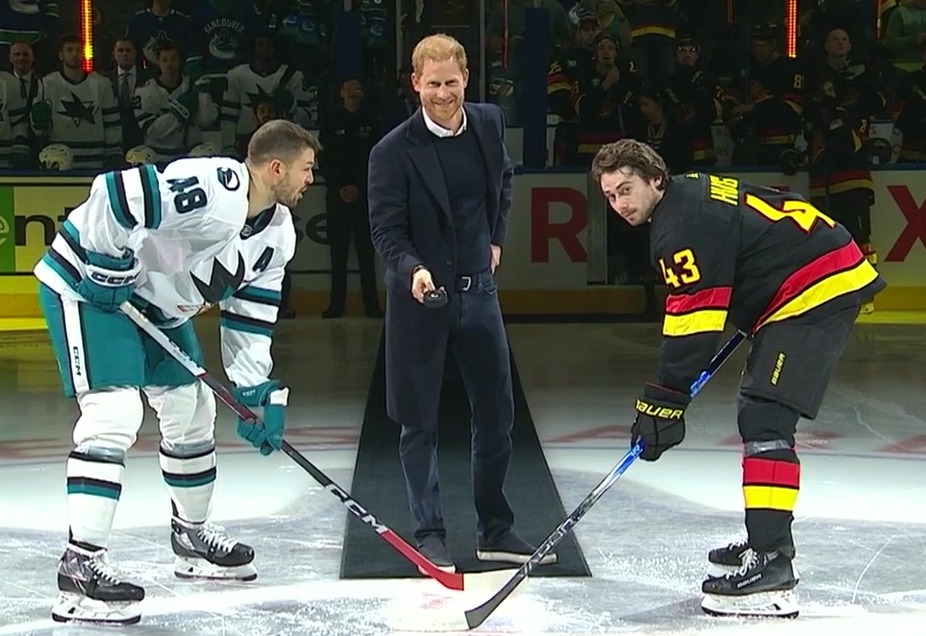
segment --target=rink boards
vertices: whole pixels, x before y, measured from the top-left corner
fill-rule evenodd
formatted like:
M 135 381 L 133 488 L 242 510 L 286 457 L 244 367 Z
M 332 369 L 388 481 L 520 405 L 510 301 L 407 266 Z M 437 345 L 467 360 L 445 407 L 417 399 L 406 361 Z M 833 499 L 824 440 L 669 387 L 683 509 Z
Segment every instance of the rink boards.
M 504 310 L 509 313 L 618 313 L 642 310 L 644 297 L 637 287 L 606 285 L 605 228 L 607 209 L 600 194 L 584 172 L 552 170 L 536 171 L 519 170 L 514 178 L 512 213 L 498 276 Z M 36 296 L 37 284 L 30 273 L 69 211 L 87 196 L 91 176 L 51 176 L 46 173 L 25 174 L 0 177 L 0 318 L 40 316 Z M 878 298 L 878 310 L 926 309 L 926 186 L 921 171 L 892 166 L 888 169 L 873 172 L 876 202 L 872 210 L 872 238 L 879 254 L 879 267 L 890 286 Z M 300 241 L 292 266 L 296 310 L 319 311 L 327 305 L 330 265 L 325 213 L 325 185 L 321 182 L 311 187 L 294 212 Z M 806 193 L 806 173 L 789 177 L 777 172 L 737 172 L 725 168 L 722 172 L 758 183 Z M 353 292 L 360 288 L 356 275 L 349 278 L 349 287 Z

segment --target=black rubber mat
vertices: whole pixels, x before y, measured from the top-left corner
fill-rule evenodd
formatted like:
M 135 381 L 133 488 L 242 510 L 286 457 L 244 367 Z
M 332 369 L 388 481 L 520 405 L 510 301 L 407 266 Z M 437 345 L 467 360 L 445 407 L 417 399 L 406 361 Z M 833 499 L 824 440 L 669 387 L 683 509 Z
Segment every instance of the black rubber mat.
M 484 563 L 475 558 L 476 519 L 472 496 L 470 460 L 470 410 L 467 397 L 449 350 L 448 365 L 440 404 L 439 459 L 442 506 L 447 532 L 447 545 L 460 572 L 474 572 L 513 567 L 504 563 Z M 351 489 L 352 496 L 382 522 L 414 546 L 403 476 L 398 456 L 399 426 L 387 417 L 385 409 L 385 373 L 384 346 L 382 339 L 371 382 Z M 553 531 L 566 515 L 541 447 L 520 382 L 515 363 L 512 357 L 515 415 L 513 434 L 513 455 L 505 490 L 515 514 L 515 530 L 536 546 Z M 342 555 L 341 578 L 392 578 L 420 576 L 414 566 L 353 515 L 349 515 Z M 591 576 L 590 571 L 573 534 L 569 534 L 557 545 L 558 564 L 537 568 L 531 576 Z

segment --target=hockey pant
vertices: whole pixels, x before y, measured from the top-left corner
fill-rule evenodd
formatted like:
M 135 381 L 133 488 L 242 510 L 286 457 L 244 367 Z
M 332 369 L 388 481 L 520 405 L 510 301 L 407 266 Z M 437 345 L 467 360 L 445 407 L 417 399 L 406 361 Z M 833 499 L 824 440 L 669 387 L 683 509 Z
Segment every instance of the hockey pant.
M 800 484 L 800 463 L 795 450 L 795 433 L 799 417 L 815 420 L 831 376 L 846 347 L 859 308 L 857 304 L 835 312 L 821 308 L 802 316 L 765 326 L 756 334 L 743 374 L 738 402 L 738 427 L 743 441 L 742 484 L 748 542 L 754 550 L 765 552 L 781 549 L 790 552 L 794 545 L 791 527 Z
M 66 396 L 76 398 L 81 412 L 73 430 L 73 448 L 67 462 L 67 493 L 71 540 L 79 543 L 106 548 L 121 489 L 127 451 L 135 445 L 144 414 L 141 392 L 145 394 L 159 421 L 159 462 L 175 516 L 195 524 L 207 520 L 216 474 L 214 427 L 216 408 L 213 394 L 122 313 L 108 313 L 88 303 L 62 297 L 44 285 L 40 287 L 40 299 Z M 165 332 L 176 344 L 201 365 L 204 359 L 191 321 Z

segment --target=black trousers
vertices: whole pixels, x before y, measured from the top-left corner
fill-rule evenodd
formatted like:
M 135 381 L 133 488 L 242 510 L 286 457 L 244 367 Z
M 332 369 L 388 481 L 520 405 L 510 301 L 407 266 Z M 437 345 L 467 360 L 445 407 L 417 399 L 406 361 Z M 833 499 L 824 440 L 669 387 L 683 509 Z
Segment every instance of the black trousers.
M 871 242 L 871 207 L 873 203 L 873 195 L 870 190 L 859 188 L 825 197 L 815 197 L 811 202 L 822 211 L 847 229 L 856 243 L 863 247 Z
M 503 489 L 511 457 L 512 447 L 510 434 L 513 424 L 514 410 L 509 349 L 493 276 L 487 272 L 472 277 L 469 289 L 452 294 L 449 308 L 453 316 L 450 329 L 440 347 L 450 347 L 456 360 L 469 400 L 472 413 L 471 427 L 472 439 L 471 453 L 474 501 L 477 515 L 477 543 L 482 545 L 493 540 L 512 527 L 514 515 Z M 441 510 L 437 449 L 438 443 L 437 420 L 412 427 L 403 425 L 400 436 L 399 451 L 417 542 L 430 535 L 447 536 Z
M 347 203 L 341 200 L 336 188 L 332 188 L 327 197 L 327 224 L 331 263 L 331 280 L 329 309 L 335 311 L 343 311 L 345 306 L 347 285 L 347 268 L 351 239 L 357 254 L 361 280 L 361 289 L 365 309 L 369 312 L 380 309 L 377 294 L 374 254 L 365 193 L 361 191 L 360 195 L 354 203 Z
M 831 377 L 847 345 L 859 308 L 858 300 L 853 306 L 836 311 L 820 311 L 763 327 L 756 335 L 743 375 L 738 403 L 738 426 L 744 445 L 744 456 L 742 468 L 746 528 L 750 546 L 759 551 L 792 550 L 794 544 L 791 530 L 793 512 L 800 486 L 800 463 L 795 448 L 796 427 L 800 417 L 814 419 L 817 415 Z

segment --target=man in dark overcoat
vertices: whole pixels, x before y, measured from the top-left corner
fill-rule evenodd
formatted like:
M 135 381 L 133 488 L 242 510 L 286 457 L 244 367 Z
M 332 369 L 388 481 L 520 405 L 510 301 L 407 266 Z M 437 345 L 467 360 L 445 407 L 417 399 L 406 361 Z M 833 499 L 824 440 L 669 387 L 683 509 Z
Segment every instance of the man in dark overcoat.
M 412 52 L 413 83 L 422 107 L 385 136 L 370 152 L 368 192 L 372 242 L 386 264 L 385 360 L 388 416 L 401 426 L 399 450 L 418 549 L 437 566 L 454 572 L 453 558 L 445 546 L 446 531 L 441 510 L 437 455 L 438 409 L 445 358 L 449 345 L 457 362 L 472 409 L 472 472 L 477 524 L 477 559 L 523 563 L 536 550 L 513 530 L 514 515 L 503 489 L 512 452 L 511 433 L 514 413 L 509 350 L 494 277 L 508 229 L 513 170 L 504 141 L 505 126 L 501 110 L 496 105 L 465 103 L 463 97 L 469 75 L 463 46 L 450 36 L 441 34 L 425 37 Z M 426 296 L 437 289 L 447 292 L 449 302 L 438 308 L 424 305 Z M 544 561 L 555 562 L 555 554 Z

